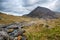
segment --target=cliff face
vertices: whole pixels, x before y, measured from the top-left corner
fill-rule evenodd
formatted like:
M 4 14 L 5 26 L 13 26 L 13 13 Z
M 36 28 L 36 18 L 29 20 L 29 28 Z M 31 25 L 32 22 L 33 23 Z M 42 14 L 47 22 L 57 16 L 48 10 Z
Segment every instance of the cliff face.
M 55 12 L 52 11 L 47 8 L 42 7 L 38 7 L 31 12 L 32 13 L 27 14 L 27 16 L 32 17 L 44 18 L 46 19 L 47 18 L 51 19 L 56 18 L 56 16 Z

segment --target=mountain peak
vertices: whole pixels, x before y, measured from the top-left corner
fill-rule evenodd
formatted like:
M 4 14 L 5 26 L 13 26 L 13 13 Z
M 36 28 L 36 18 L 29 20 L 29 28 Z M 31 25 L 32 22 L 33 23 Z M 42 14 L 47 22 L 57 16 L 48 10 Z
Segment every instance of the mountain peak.
M 47 19 L 45 18 L 53 19 L 51 18 L 56 18 L 55 12 L 51 11 L 50 9 L 38 6 L 38 7 L 33 10 L 33 11 L 28 14 L 27 15 L 27 16 L 32 17 L 44 18 Z

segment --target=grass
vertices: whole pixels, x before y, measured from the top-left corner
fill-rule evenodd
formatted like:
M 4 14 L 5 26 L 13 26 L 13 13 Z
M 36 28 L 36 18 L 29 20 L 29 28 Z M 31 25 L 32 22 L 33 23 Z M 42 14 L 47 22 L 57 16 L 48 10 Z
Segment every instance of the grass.
M 25 27 L 26 32 L 25 35 L 27 35 L 28 40 L 60 40 L 60 21 L 55 19 L 55 20 L 52 20 L 54 22 L 54 24 L 51 24 L 52 22 L 47 21 L 47 24 L 52 25 L 52 28 L 49 29 L 49 28 L 46 27 L 43 27 L 43 25 L 42 24 L 36 24 L 36 25 L 33 25 L 27 28 L 27 27 Z M 51 20 L 50 21 L 51 21 Z
M 34 18 L 27 17 L 15 16 L 3 14 L 0 14 L 0 24 L 7 24 L 17 22 L 29 22 L 34 21 L 36 24 L 26 27 L 24 27 L 24 30 L 26 30 L 25 36 L 26 35 L 28 40 L 60 40 L 60 19 L 56 19 L 48 20 L 47 21 L 42 19 Z M 46 23 L 49 27 L 49 28 L 45 26 L 47 25 L 45 25 Z M 51 28 L 50 29 L 50 27 L 51 27 Z
M 31 19 L 31 18 L 20 16 L 16 16 L 8 15 L 0 13 L 0 24 L 7 24 L 11 23 L 18 22 L 30 21 Z

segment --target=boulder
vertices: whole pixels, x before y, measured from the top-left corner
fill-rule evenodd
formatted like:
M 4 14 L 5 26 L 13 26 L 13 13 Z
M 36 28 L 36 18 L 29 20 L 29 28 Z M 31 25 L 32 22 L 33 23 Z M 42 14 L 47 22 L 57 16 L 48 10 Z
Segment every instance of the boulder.
M 0 28 L 5 28 L 8 27 L 4 24 L 0 24 Z
M 3 40 L 8 40 L 9 38 L 9 34 L 8 36 L 7 32 L 3 31 L 0 31 L 0 39 Z
M 11 29 L 7 30 L 8 33 L 10 33 L 14 31 L 14 29 Z

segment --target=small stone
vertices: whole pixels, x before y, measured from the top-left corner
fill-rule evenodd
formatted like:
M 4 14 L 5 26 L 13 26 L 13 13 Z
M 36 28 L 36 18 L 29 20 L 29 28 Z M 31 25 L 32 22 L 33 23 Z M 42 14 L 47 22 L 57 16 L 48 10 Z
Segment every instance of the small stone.
M 8 27 L 4 24 L 0 24 L 0 28 L 5 28 Z
M 23 30 L 19 29 L 18 34 L 23 35 L 24 32 L 25 34 L 25 30 Z
M 27 40 L 26 36 L 23 35 L 21 40 Z
M 14 29 L 10 29 L 6 32 L 10 33 L 14 31 Z
M 16 25 L 11 25 L 6 28 L 10 29 L 18 29 L 18 26 Z
M 17 38 L 19 40 L 21 40 L 22 36 L 19 35 Z
M 17 40 L 19 38 L 15 37 L 14 40 Z
M 0 37 L 0 40 L 3 40 L 3 37 Z

